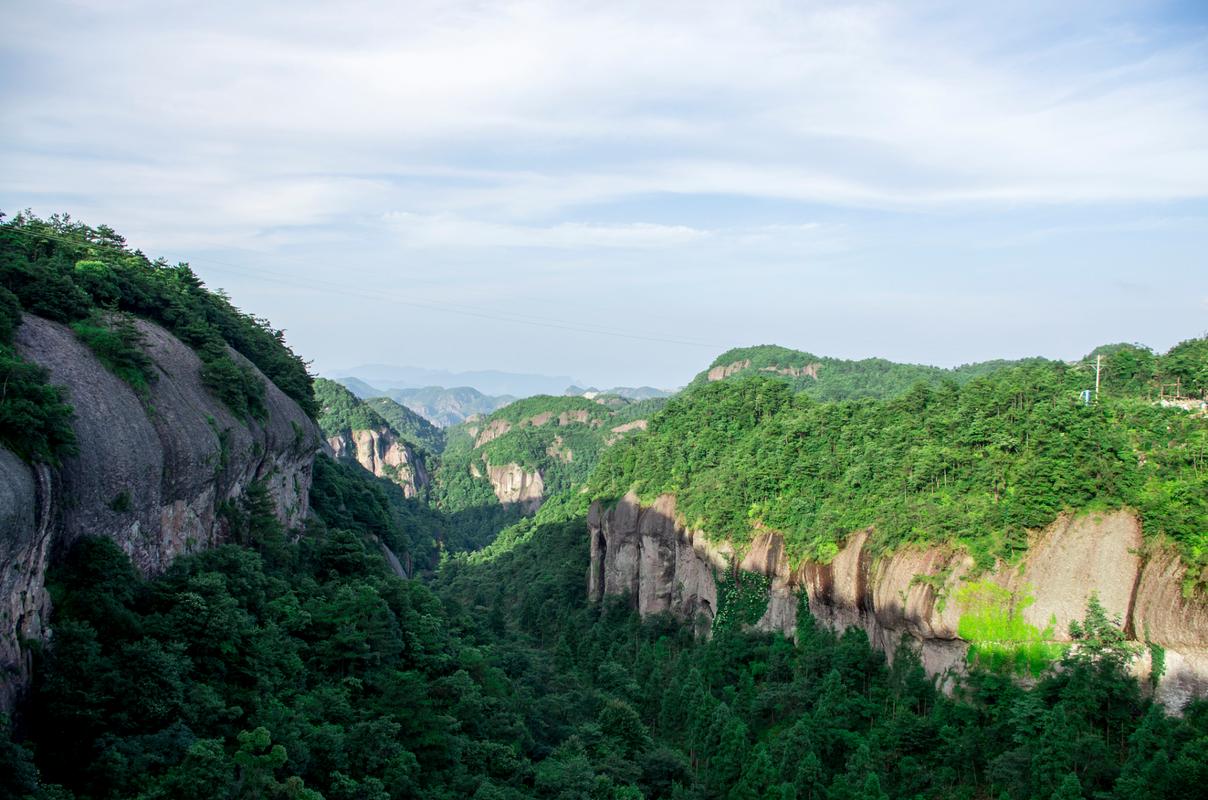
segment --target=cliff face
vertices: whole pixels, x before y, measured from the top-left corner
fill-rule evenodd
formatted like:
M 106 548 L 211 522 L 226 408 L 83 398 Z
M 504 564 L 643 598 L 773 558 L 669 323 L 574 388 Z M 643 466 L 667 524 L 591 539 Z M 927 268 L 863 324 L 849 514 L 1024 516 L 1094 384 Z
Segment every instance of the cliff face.
M 528 512 L 537 511 L 544 499 L 544 482 L 540 471 L 527 472 L 520 465 L 512 463 L 497 466 L 486 463 L 486 474 L 500 503 L 507 505 L 520 503 Z
M 423 460 L 412 448 L 388 430 L 364 430 L 344 431 L 335 436 L 328 437 L 327 441 L 336 458 L 352 459 L 374 475 L 392 480 L 402 488 L 406 497 L 414 497 L 431 482 Z
M 1060 519 L 1035 535 L 1022 564 L 1000 566 L 975 578 L 998 585 L 1018 597 L 1030 594 L 1035 600 L 1022 614 L 1025 621 L 1041 630 L 1054 621 L 1054 639 L 1067 642 L 1069 621 L 1082 619 L 1090 596 L 1094 591 L 1110 614 L 1119 615 L 1130 638 L 1159 644 L 1166 650 L 1166 668 L 1155 693 L 1169 708 L 1179 708 L 1191 697 L 1208 693 L 1208 601 L 1184 599 L 1180 586 L 1185 569 L 1176 554 L 1162 551 L 1143 559 L 1140 524 L 1131 512 L 1119 512 Z M 763 531 L 755 539 L 736 567 L 772 578 L 767 608 L 757 627 L 795 635 L 799 594 L 804 593 L 815 619 L 837 631 L 854 625 L 866 631 L 873 645 L 891 657 L 905 636 L 915 643 L 928 673 L 946 683 L 965 671 L 967 643 L 958 636 L 960 588 L 972 579 L 973 561 L 961 552 L 937 548 L 906 548 L 877 560 L 867 547 L 868 531 L 854 533 L 830 564 L 807 562 L 792 568 L 785 555 L 783 537 L 774 531 Z M 666 494 L 644 508 L 631 493 L 609 510 L 595 503 L 588 518 L 591 541 L 590 598 L 629 593 L 642 615 L 666 611 L 696 622 L 700 630 L 707 632 L 717 611 L 717 590 L 714 576 L 734 567 L 735 555 L 727 545 L 709 545 L 700 532 L 687 531 L 676 521 L 675 498 Z M 1139 675 L 1147 677 L 1150 663 L 1146 654 L 1135 664 Z
M 251 483 L 264 480 L 283 524 L 294 528 L 306 517 L 313 456 L 319 444 L 318 428 L 295 403 L 265 378 L 267 417 L 264 422 L 239 420 L 202 385 L 198 355 L 164 329 L 144 321 L 136 322 L 158 376 L 143 399 L 104 367 L 66 326 L 27 315 L 15 336 L 18 353 L 48 370 L 51 382 L 63 386 L 74 409 L 78 454 L 64 459 L 60 468 L 32 467 L 0 448 L 0 627 L 0 708 L 8 708 L 27 680 L 31 661 L 27 641 L 46 640 L 49 603 L 42 584 L 48 561 L 82 535 L 103 535 L 114 539 L 146 575 L 164 570 L 176 555 L 213 546 L 227 533 L 216 509 L 223 501 L 237 499 Z M 235 352 L 233 358 L 252 366 Z

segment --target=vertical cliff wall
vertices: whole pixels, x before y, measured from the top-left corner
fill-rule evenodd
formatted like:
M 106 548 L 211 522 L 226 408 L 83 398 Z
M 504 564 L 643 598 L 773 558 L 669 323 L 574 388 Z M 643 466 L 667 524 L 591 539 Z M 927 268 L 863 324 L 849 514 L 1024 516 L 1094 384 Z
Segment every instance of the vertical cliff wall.
M 914 643 L 928 673 L 946 684 L 965 672 L 968 643 L 957 634 L 961 611 L 956 595 L 973 576 L 973 561 L 963 552 L 949 548 L 906 548 L 877 559 L 868 547 L 868 531 L 854 532 L 830 564 L 808 562 L 791 566 L 780 533 L 760 531 L 739 561 L 728 545 L 711 543 L 699 532 L 687 530 L 676 519 L 675 498 L 665 494 L 646 507 L 631 493 L 610 508 L 595 502 L 588 517 L 592 561 L 588 583 L 589 597 L 596 601 L 607 595 L 628 594 L 642 615 L 667 611 L 694 622 L 702 633 L 708 631 L 718 610 L 716 578 L 733 568 L 771 578 L 767 608 L 756 627 L 795 635 L 799 596 L 806 596 L 812 615 L 836 632 L 854 626 L 865 630 L 873 645 L 891 657 L 905 636 Z M 1170 708 L 1180 708 L 1190 697 L 1208 695 L 1208 599 L 1184 597 L 1181 588 L 1185 569 L 1176 553 L 1161 550 L 1145 556 L 1139 520 L 1128 511 L 1060 518 L 1033 536 L 1027 556 L 1017 565 L 1000 564 L 995 570 L 974 577 L 1001 587 L 1016 597 L 1030 595 L 1035 601 L 1022 611 L 1024 620 L 1042 630 L 1052 623 L 1055 641 L 1068 641 L 1069 622 L 1082 619 L 1091 594 L 1095 592 L 1109 613 L 1119 616 L 1130 639 L 1158 644 L 1166 651 L 1166 668 L 1155 693 Z M 1135 664 L 1140 677 L 1148 677 L 1148 654 Z
M 49 602 L 42 585 L 48 562 L 80 536 L 97 535 L 113 538 L 146 575 L 164 570 L 177 555 L 213 546 L 227 533 L 217 509 L 222 502 L 237 499 L 252 482 L 265 482 L 280 520 L 288 527 L 298 526 L 306 516 L 313 458 L 320 441 L 318 429 L 297 404 L 256 371 L 265 384 L 267 415 L 263 421 L 237 419 L 201 382 L 201 362 L 194 351 L 159 326 L 145 321 L 136 322 L 157 375 L 144 398 L 106 369 L 66 326 L 27 315 L 15 334 L 15 346 L 22 357 L 47 369 L 50 381 L 63 387 L 74 409 L 78 454 L 64 458 L 60 467 L 30 466 L 0 447 L 0 653 L 0 708 L 9 708 L 29 677 L 31 645 L 48 639 Z M 232 357 L 255 370 L 249 361 L 232 351 Z
M 414 497 L 431 483 L 424 460 L 408 445 L 388 429 L 382 430 L 347 430 L 326 439 L 336 458 L 353 460 L 376 476 L 390 479 L 402 487 L 405 497 Z

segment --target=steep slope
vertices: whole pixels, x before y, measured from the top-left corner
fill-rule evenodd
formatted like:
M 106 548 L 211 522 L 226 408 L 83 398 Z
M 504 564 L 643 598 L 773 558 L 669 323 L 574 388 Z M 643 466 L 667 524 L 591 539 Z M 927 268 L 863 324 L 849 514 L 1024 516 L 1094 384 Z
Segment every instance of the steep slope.
M 420 450 L 368 404 L 337 383 L 323 379 L 315 379 L 315 396 L 320 406 L 319 423 L 329 446 L 337 459 L 352 460 L 377 477 L 388 478 L 402 488 L 406 497 L 416 497 L 430 484 L 428 469 Z
M 442 430 L 417 413 L 387 397 L 372 397 L 365 400 L 368 406 L 380 414 L 403 438 L 414 446 L 431 454 L 437 455 L 444 450 L 445 438 Z
M 376 390 L 355 379 L 342 378 L 338 381 L 343 383 L 363 398 L 374 396 L 384 396 L 409 409 L 437 427 L 446 427 L 462 423 L 472 416 L 489 414 L 513 401 L 513 396 L 489 396 L 469 386 L 449 388 L 434 386 L 415 388 Z
M 8 707 L 28 680 L 32 647 L 48 638 L 49 598 L 42 585 L 48 564 L 83 536 L 102 536 L 114 540 L 143 574 L 161 573 L 177 555 L 209 547 L 240 531 L 242 505 L 251 502 L 287 529 L 306 519 L 313 458 L 319 444 L 319 430 L 306 411 L 313 403 L 304 364 L 285 347 L 280 335 L 206 291 L 186 267 L 151 262 L 107 229 L 95 230 L 55 218 L 49 222 L 18 216 L 0 227 L 0 369 L 6 389 L 0 396 L 0 605 L 0 707 Z
M 1023 361 L 993 361 L 967 365 L 953 369 L 915 364 L 903 364 L 881 359 L 846 360 L 820 356 L 774 345 L 734 348 L 718 356 L 706 370 L 697 375 L 691 385 L 695 386 L 739 376 L 760 375 L 776 377 L 788 382 L 798 391 L 819 400 L 834 401 L 864 398 L 886 398 L 899 395 L 919 383 L 937 386 L 945 381 L 963 383 L 1003 367 L 1032 363 L 1041 363 L 1045 359 L 1031 359 Z
M 729 622 L 724 607 L 740 587 L 760 613 L 742 621 L 791 633 L 796 623 L 796 594 L 805 593 L 816 616 L 840 629 L 855 623 L 889 654 L 904 635 L 922 643 L 924 662 L 933 675 L 964 668 L 966 646 L 1016 651 L 1068 641 L 1067 625 L 1081 616 L 1092 591 L 1123 620 L 1128 635 L 1168 652 L 1158 694 L 1173 706 L 1208 688 L 1208 541 L 1208 475 L 1202 465 L 1208 415 L 1160 405 L 1127 392 L 1085 406 L 1078 397 L 1089 367 L 1048 362 L 999 368 L 964 385 L 919 386 L 892 400 L 818 404 L 779 378 L 749 376 L 700 382 L 652 419 L 650 432 L 606 452 L 590 484 L 593 561 L 589 590 L 593 597 L 628 592 L 642 613 L 670 610 L 710 627 Z M 1017 642 L 977 641 L 977 614 L 996 616 L 1012 626 L 1030 626 Z M 978 583 L 990 586 L 974 603 Z
M 114 539 L 146 575 L 163 571 L 178 554 L 209 547 L 226 537 L 230 523 L 223 513 L 224 506 L 241 498 L 250 486 L 264 485 L 280 522 L 292 528 L 306 517 L 311 465 L 318 442 L 318 429 L 300 407 L 264 377 L 266 418 L 240 420 L 201 383 L 202 363 L 197 354 L 162 328 L 141 319 L 136 324 L 158 376 L 142 397 L 112 373 L 64 325 L 28 315 L 16 333 L 16 348 L 23 358 L 46 369 L 51 382 L 62 387 L 75 412 L 72 422 L 77 454 L 64 457 L 58 467 L 25 464 L 6 450 L 0 460 L 7 489 L 0 515 L 5 534 L 0 540 L 0 595 L 5 601 L 0 659 L 4 666 L 0 702 L 7 706 L 28 677 L 29 652 L 22 642 L 43 640 L 49 604 L 41 583 L 50 558 L 80 537 L 100 535 Z M 233 350 L 231 357 L 255 370 Z
M 452 519 L 457 538 L 469 545 L 464 549 L 476 549 L 490 542 L 498 531 L 523 515 L 534 512 L 550 497 L 568 492 L 585 482 L 605 448 L 644 428 L 647 414 L 654 412 L 661 400 L 627 404 L 616 410 L 587 398 L 540 396 L 517 401 L 486 417 L 446 429 L 447 443 L 434 477 L 436 505 Z

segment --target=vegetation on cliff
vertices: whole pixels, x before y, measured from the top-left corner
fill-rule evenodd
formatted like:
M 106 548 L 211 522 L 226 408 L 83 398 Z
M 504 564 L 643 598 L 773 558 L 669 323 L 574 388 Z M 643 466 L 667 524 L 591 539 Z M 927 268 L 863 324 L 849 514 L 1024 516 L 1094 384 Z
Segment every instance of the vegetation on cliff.
M 898 653 L 891 668 L 858 629 L 837 635 L 818 627 L 803 607 L 796 642 L 730 625 L 706 642 L 668 616 L 640 619 L 620 597 L 589 605 L 583 593 L 588 537 L 581 517 L 547 513 L 526 536 L 488 560 L 451 560 L 433 585 L 394 578 L 378 555 L 375 539 L 388 534 L 390 511 L 357 473 L 321 461 L 313 497 L 316 515 L 300 540 L 289 542 L 256 492 L 241 509 L 236 543 L 180 559 L 162 578 L 141 580 L 117 547 L 105 539 L 82 540 L 52 576 L 56 631 L 18 740 L 0 739 L 0 796 L 51 798 L 295 798 L 340 800 L 422 798 L 743 800 L 750 798 L 1004 797 L 1013 800 L 1055 797 L 1156 798 L 1193 796 L 1208 778 L 1208 704 L 1192 703 L 1181 718 L 1169 717 L 1126 675 L 1111 627 L 1088 617 L 1084 647 L 1029 689 L 979 670 L 955 699 L 939 694 L 909 649 Z
M 209 389 L 240 417 L 264 417 L 264 384 L 246 365 L 231 357 L 228 347 L 244 356 L 307 412 L 316 413 L 306 364 L 286 346 L 282 331 L 235 308 L 224 294 L 207 290 L 186 264 L 170 265 L 162 260 L 152 261 L 108 227 L 93 228 L 60 215 L 44 220 L 28 214 L 20 214 L 0 223 L 0 370 L 9 380 L 0 401 L 0 441 L 28 459 L 49 460 L 69 443 L 61 398 L 39 378 L 40 372 L 22 362 L 11 345 L 12 331 L 22 311 L 70 325 L 104 364 L 138 390 L 155 377 L 129 318 L 138 316 L 158 323 L 195 349 L 202 361 L 202 379 Z
M 1095 379 L 1086 363 L 1037 362 L 1000 368 L 965 383 L 920 384 L 891 399 L 821 403 L 782 380 L 754 375 L 698 385 L 673 399 L 652 421 L 649 435 L 629 439 L 606 452 L 589 485 L 594 497 L 617 498 L 632 488 L 648 499 L 666 491 L 677 495 L 679 511 L 690 526 L 741 544 L 749 540 L 756 522 L 783 532 L 791 555 L 829 561 L 848 532 L 874 526 L 873 547 L 886 551 L 907 543 L 956 543 L 969 549 L 983 565 L 1026 548 L 1025 531 L 1046 525 L 1062 512 L 1126 505 L 1140 510 L 1148 537 L 1165 536 L 1177 544 L 1195 574 L 1208 562 L 1208 416 L 1154 404 L 1141 394 L 1104 389 L 1099 400 L 1084 405 L 1079 393 Z M 1191 340 L 1154 361 L 1160 371 L 1203 349 L 1202 340 Z
M 917 364 L 904 364 L 878 358 L 850 360 L 816 356 L 810 353 L 774 345 L 761 345 L 732 349 L 718 356 L 706 371 L 699 374 L 691 384 L 695 386 L 719 379 L 719 372 L 727 378 L 754 374 L 774 376 L 789 383 L 794 389 L 820 401 L 838 401 L 865 398 L 883 399 L 899 395 L 921 383 L 934 386 L 946 382 L 964 383 L 1003 367 L 1045 362 L 1039 358 L 1013 362 L 1000 360 L 966 365 L 953 369 Z
M 401 437 L 418 449 L 432 455 L 440 454 L 444 450 L 445 436 L 442 430 L 414 411 L 387 397 L 377 397 L 364 400 L 367 405 L 382 416 Z
M 436 506 L 449 517 L 449 525 L 462 541 L 475 541 L 475 549 L 489 544 L 499 532 L 520 519 L 521 508 L 501 506 L 490 481 L 487 468 L 516 464 L 525 472 L 541 474 L 545 498 L 561 495 L 586 482 L 604 450 L 637 430 L 618 433 L 611 429 L 648 417 L 666 402 L 661 398 L 630 402 L 624 400 L 615 408 L 581 397 L 540 395 L 516 401 L 486 417 L 445 429 L 445 448 L 434 476 Z

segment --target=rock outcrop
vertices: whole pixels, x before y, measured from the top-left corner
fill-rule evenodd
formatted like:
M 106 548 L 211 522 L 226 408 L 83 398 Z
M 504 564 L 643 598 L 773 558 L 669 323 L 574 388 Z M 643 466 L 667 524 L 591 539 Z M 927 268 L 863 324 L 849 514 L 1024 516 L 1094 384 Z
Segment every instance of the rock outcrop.
M 529 472 L 524 470 L 520 465 L 513 463 L 495 466 L 485 462 L 486 474 L 500 503 L 506 505 L 519 504 L 528 512 L 534 512 L 540 507 L 544 499 L 544 482 L 540 470 Z
M 751 359 L 743 359 L 730 364 L 711 367 L 707 374 L 707 380 L 711 382 L 722 380 L 732 375 L 747 369 L 751 367 Z
M 136 323 L 157 375 L 144 399 L 105 368 L 66 326 L 27 315 L 15 335 L 15 346 L 22 357 L 45 368 L 52 383 L 62 386 L 76 413 L 73 422 L 79 453 L 65 458 L 59 467 L 30 466 L 0 448 L 0 612 L 0 708 L 9 708 L 29 677 L 29 643 L 47 639 L 49 606 L 42 579 L 50 560 L 81 536 L 104 535 L 116 541 L 145 575 L 163 571 L 178 554 L 204 549 L 222 540 L 227 530 L 218 505 L 238 498 L 250 484 L 263 480 L 274 502 L 278 517 L 288 527 L 297 527 L 306 516 L 313 458 L 321 439 L 317 428 L 296 403 L 265 378 L 267 417 L 264 421 L 238 419 L 201 384 L 201 363 L 195 352 L 161 327 L 141 320 Z M 255 370 L 245 358 L 231 350 L 232 357 Z
M 378 430 L 361 429 L 341 431 L 338 435 L 327 437 L 327 443 L 336 458 L 355 461 L 372 474 L 392 480 L 401 487 L 406 497 L 414 497 L 431 482 L 424 460 L 407 443 L 403 441 L 390 429 Z
M 967 643 L 959 637 L 959 589 L 971 580 L 992 582 L 1018 597 L 1031 596 L 1035 601 L 1023 610 L 1024 620 L 1042 630 L 1052 623 L 1055 641 L 1068 641 L 1069 622 L 1082 619 L 1092 592 L 1124 624 L 1127 635 L 1140 642 L 1154 642 L 1166 650 L 1166 667 L 1155 693 L 1171 709 L 1181 707 L 1190 697 L 1208 694 L 1208 600 L 1184 598 L 1181 588 L 1185 567 L 1174 552 L 1160 551 L 1145 556 L 1139 521 L 1130 511 L 1060 518 L 1033 536 L 1029 550 L 1019 565 L 1001 564 L 988 573 L 975 574 L 973 561 L 962 551 L 945 548 L 906 548 L 877 559 L 868 547 L 869 531 L 854 532 L 830 564 L 808 562 L 792 567 L 785 552 L 783 537 L 775 531 L 760 530 L 736 567 L 772 579 L 767 608 L 756 627 L 795 635 L 799 595 L 805 594 L 813 617 L 837 632 L 853 626 L 864 629 L 873 645 L 891 657 L 905 636 L 916 645 L 926 671 L 946 685 L 965 671 Z M 716 575 L 735 567 L 735 556 L 728 544 L 710 543 L 701 533 L 687 530 L 676 518 L 675 498 L 665 494 L 644 508 L 632 493 L 609 509 L 595 502 L 588 517 L 592 559 L 588 590 L 591 598 L 628 593 L 642 615 L 666 611 L 696 622 L 700 630 L 708 630 L 717 611 Z M 1147 653 L 1134 664 L 1140 676 L 1148 678 L 1149 662 Z

